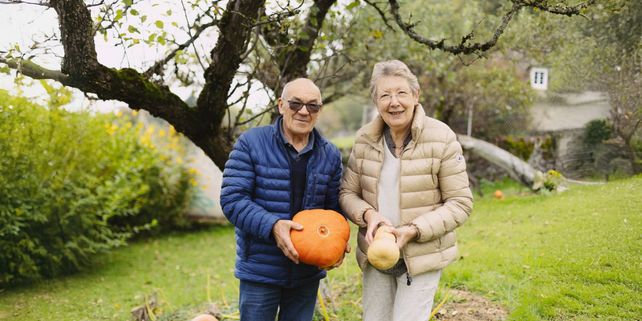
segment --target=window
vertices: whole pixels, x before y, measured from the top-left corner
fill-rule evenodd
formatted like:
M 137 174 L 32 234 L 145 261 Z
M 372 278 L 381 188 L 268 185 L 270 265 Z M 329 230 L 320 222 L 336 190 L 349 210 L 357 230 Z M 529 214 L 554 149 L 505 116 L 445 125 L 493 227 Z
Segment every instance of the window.
M 548 69 L 546 68 L 531 68 L 530 75 L 531 85 L 534 89 L 545 90 L 547 89 L 548 81 Z

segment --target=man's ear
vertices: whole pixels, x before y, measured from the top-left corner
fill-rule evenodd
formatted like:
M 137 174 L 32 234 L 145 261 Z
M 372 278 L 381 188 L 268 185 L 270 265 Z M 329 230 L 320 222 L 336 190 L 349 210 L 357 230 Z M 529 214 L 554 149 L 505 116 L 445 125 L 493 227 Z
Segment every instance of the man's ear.
M 283 111 L 284 105 L 283 107 L 283 102 L 282 98 L 278 98 L 277 105 L 279 113 L 282 115 L 284 114 L 284 109 Z

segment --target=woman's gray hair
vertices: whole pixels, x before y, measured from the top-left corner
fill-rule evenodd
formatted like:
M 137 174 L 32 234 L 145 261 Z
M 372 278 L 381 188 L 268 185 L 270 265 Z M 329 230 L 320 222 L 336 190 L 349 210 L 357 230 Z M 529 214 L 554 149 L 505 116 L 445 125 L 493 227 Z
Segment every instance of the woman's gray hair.
M 419 84 L 417 78 L 404 63 L 398 60 L 390 60 L 377 63 L 374 66 L 370 82 L 370 92 L 372 100 L 376 103 L 376 97 L 375 97 L 377 89 L 376 86 L 376 82 L 379 78 L 387 76 L 398 76 L 406 79 L 414 95 L 420 89 Z

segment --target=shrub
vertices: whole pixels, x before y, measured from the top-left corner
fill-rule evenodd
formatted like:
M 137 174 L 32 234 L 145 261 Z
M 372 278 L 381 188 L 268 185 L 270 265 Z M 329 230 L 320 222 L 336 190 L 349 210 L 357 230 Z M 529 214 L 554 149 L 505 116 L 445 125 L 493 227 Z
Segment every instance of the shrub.
M 501 138 L 499 142 L 499 146 L 514 155 L 524 160 L 528 160 L 530 156 L 533 152 L 535 146 L 534 143 L 526 138 L 520 137 L 506 136 Z
M 90 264 L 92 255 L 125 244 L 126 240 L 143 231 L 161 230 L 185 223 L 181 214 L 190 196 L 190 173 L 174 159 L 179 156 L 155 148 L 145 142 L 145 136 L 138 133 L 144 128 L 112 115 L 91 116 L 87 113 L 70 113 L 52 106 L 50 110 L 38 106 L 21 97 L 13 97 L 0 89 L 0 284 L 8 284 L 71 272 Z
M 593 120 L 585 125 L 584 134 L 584 142 L 590 146 L 594 146 L 608 139 L 612 136 L 612 128 L 606 120 Z

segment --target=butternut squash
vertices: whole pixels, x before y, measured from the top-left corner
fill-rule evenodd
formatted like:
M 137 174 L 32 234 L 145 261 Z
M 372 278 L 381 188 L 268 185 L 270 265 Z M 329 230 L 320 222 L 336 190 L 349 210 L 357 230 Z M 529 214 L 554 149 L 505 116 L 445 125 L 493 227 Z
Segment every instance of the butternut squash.
M 368 260 L 372 266 L 379 270 L 386 270 L 392 268 L 398 261 L 400 257 L 400 251 L 397 245 L 395 235 L 389 232 L 387 226 L 381 226 L 375 233 L 374 241 L 370 245 L 367 251 Z

